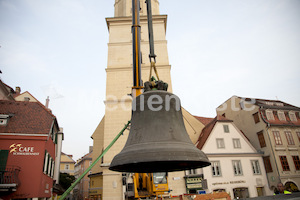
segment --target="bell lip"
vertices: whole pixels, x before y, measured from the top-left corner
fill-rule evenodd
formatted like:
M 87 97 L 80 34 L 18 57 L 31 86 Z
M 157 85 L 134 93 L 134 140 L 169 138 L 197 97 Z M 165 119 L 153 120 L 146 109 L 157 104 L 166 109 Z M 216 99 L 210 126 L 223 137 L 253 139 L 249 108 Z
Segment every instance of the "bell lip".
M 137 173 L 143 173 L 164 172 L 169 172 L 182 171 L 186 170 L 202 168 L 211 165 L 211 163 L 210 162 L 202 161 L 158 161 L 154 162 L 142 162 L 136 163 L 124 164 L 112 166 L 109 167 L 109 170 L 114 171 L 120 172 Z
M 183 151 L 179 151 L 180 152 L 186 152 L 177 154 L 178 150 L 173 140 L 172 147 L 173 151 L 172 155 L 167 155 L 170 160 L 166 160 L 166 155 L 164 157 L 164 159 L 157 159 L 157 157 L 154 159 L 146 159 L 145 161 L 146 154 L 142 156 L 138 156 L 138 154 L 143 154 L 142 152 L 133 150 L 133 146 L 142 146 L 143 151 L 147 148 L 143 142 L 131 144 L 129 149 L 127 145 L 128 139 L 123 149 L 119 154 L 115 155 L 109 167 L 109 170 L 120 172 L 144 173 L 159 172 L 167 172 L 180 171 L 192 169 L 202 168 L 211 165 L 207 157 L 204 152 L 194 146 L 189 137 L 188 138 L 188 142 L 179 140 L 180 146 L 185 145 L 190 146 L 184 150 L 192 150 L 193 156 L 189 159 L 185 156 L 180 154 L 189 154 L 190 152 Z M 168 95 L 173 95 L 177 97 L 176 95 L 167 91 L 156 90 L 145 92 L 137 97 L 136 99 L 140 98 L 143 95 L 148 96 L 154 94 L 163 94 L 163 96 Z M 166 153 L 167 152 L 159 151 L 158 156 Z M 195 153 L 195 149 L 199 150 L 202 153 Z M 168 139 L 164 145 L 164 147 L 168 146 Z M 130 159 L 128 156 L 123 156 L 126 154 L 130 155 Z M 138 104 L 141 101 L 136 100 Z M 181 119 L 182 123 L 183 125 L 183 119 Z M 152 144 L 151 148 L 154 149 Z M 188 135 L 186 131 L 183 131 Z M 168 151 L 170 153 L 170 147 Z M 157 154 L 157 151 L 153 153 Z M 160 143 L 159 141 L 155 143 Z M 179 111 L 181 112 L 181 108 Z M 180 98 L 179 101 L 180 104 Z
M 191 142 L 174 142 L 170 143 L 167 141 L 161 141 L 163 142 L 149 143 L 144 143 L 136 144 L 124 147 L 121 152 L 114 156 L 113 160 L 111 162 L 111 166 L 120 165 L 127 165 L 141 163 L 172 163 L 170 162 L 179 163 L 189 163 L 194 162 L 192 163 L 203 162 L 209 162 L 207 155 L 202 151 L 194 146 Z

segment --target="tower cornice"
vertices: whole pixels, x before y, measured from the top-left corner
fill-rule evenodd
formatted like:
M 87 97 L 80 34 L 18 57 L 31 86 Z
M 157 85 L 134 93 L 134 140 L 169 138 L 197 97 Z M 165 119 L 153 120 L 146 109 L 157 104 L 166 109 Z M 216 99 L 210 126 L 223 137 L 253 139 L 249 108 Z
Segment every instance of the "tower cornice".
M 132 17 L 130 16 L 126 17 L 112 17 L 106 18 L 106 20 L 108 31 L 110 26 L 110 25 L 114 23 L 127 23 L 131 25 L 132 23 Z M 166 31 L 167 21 L 167 15 L 154 15 L 152 16 L 153 22 L 154 24 L 156 20 L 157 21 L 163 20 L 164 22 L 165 29 Z M 147 16 L 140 16 L 140 19 L 141 23 L 147 22 Z

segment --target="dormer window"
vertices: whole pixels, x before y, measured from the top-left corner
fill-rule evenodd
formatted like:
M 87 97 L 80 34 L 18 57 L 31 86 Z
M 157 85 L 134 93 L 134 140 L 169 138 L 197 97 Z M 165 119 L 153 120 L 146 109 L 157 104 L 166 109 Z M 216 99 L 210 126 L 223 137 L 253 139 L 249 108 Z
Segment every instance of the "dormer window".
M 0 119 L 0 125 L 2 126 L 7 124 L 7 119 Z
M 0 126 L 6 126 L 9 118 L 9 115 L 5 115 L 1 114 L 0 117 Z
M 290 120 L 296 122 L 297 120 L 295 112 L 289 112 L 289 116 Z
M 286 119 L 285 115 L 283 111 L 277 111 L 278 117 L 280 121 L 286 121 Z
M 268 120 L 274 120 L 274 118 L 273 111 L 271 110 L 266 110 L 266 115 Z

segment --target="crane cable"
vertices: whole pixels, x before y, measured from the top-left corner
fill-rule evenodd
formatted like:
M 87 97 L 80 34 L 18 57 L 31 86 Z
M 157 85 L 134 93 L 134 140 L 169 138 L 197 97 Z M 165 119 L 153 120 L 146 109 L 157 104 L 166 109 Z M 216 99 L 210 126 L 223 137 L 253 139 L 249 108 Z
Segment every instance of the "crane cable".
M 150 82 L 153 81 L 152 74 L 152 69 L 153 69 L 155 73 L 158 80 L 159 80 L 159 78 L 157 70 L 155 65 L 155 61 L 151 61 L 150 59 L 150 69 L 149 80 Z

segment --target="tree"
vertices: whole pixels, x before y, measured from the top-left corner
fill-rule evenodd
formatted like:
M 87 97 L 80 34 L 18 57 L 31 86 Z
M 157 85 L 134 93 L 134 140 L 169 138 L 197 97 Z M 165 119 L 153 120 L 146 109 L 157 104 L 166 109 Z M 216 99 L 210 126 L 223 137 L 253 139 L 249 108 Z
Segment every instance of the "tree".
M 60 173 L 60 179 L 59 184 L 66 190 L 70 187 L 73 182 L 74 182 L 75 178 L 74 176 L 67 173 Z

